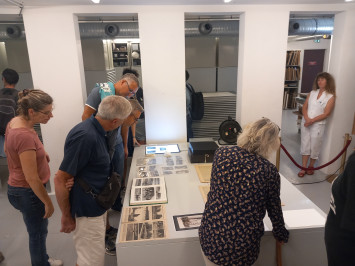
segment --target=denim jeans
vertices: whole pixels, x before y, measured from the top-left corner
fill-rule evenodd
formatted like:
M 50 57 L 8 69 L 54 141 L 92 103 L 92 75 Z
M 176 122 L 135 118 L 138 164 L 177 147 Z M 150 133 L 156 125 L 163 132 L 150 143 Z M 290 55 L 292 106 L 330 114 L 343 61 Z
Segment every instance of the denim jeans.
M 29 235 L 29 247 L 32 265 L 33 266 L 49 266 L 47 253 L 46 248 L 46 241 L 48 230 L 48 219 L 42 219 L 45 213 L 45 209 L 44 205 L 40 200 L 34 193 L 30 188 L 15 187 L 8 185 L 8 199 L 12 206 L 21 212 Z

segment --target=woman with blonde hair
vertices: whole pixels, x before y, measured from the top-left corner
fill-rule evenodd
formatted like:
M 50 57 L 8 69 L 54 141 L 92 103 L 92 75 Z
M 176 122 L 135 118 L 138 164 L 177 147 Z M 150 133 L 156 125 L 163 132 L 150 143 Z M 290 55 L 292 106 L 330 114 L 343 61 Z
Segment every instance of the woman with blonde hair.
M 45 187 L 50 177 L 49 158 L 33 126 L 38 123 L 46 124 L 53 116 L 52 111 L 53 100 L 51 96 L 40 90 L 25 90 L 19 93 L 18 108 L 18 116 L 14 117 L 7 125 L 5 136 L 5 151 L 7 158 L 9 171 L 8 190 L 8 198 L 12 206 L 21 212 L 29 235 L 29 247 L 32 266 L 54 265 L 58 266 L 63 264 L 61 260 L 57 260 L 49 257 L 46 250 L 46 241 L 48 230 L 48 220 L 52 215 L 54 211 L 54 207 Z
M 210 189 L 199 231 L 200 242 L 206 265 L 252 265 L 257 259 L 260 248 L 260 240 L 264 232 L 263 220 L 267 211 L 273 226 L 273 232 L 275 239 L 282 243 L 288 241 L 288 232 L 285 228 L 281 206 L 280 195 L 280 176 L 275 166 L 267 158 L 280 146 L 279 136 L 280 128 L 266 117 L 248 125 L 238 139 L 237 146 L 229 146 L 221 147 L 215 152 L 211 177 Z
M 313 83 L 313 90 L 308 95 L 304 104 L 303 103 L 302 111 L 303 117 L 301 125 L 301 144 L 302 166 L 306 168 L 309 160 L 308 171 L 302 170 L 297 175 L 302 178 L 305 174 L 312 175 L 314 174 L 314 170 L 312 169 L 319 155 L 327 118 L 333 111 L 335 104 L 336 88 L 334 79 L 330 73 L 323 72 L 318 74 Z

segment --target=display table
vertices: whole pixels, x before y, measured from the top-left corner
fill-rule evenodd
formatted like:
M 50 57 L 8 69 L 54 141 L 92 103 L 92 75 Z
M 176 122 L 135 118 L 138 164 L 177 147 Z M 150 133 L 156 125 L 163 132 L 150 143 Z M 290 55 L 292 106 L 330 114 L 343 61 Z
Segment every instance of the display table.
M 117 266 L 125 266 L 141 265 L 148 266 L 201 266 L 205 265 L 201 253 L 197 229 L 193 230 L 175 231 L 173 216 L 187 214 L 202 213 L 204 209 L 204 202 L 199 189 L 199 185 L 207 185 L 200 182 L 193 164 L 190 164 L 187 154 L 187 143 L 179 144 L 181 151 L 180 155 L 184 158 L 189 170 L 189 174 L 178 174 L 165 176 L 168 199 L 166 206 L 166 217 L 168 228 L 168 238 L 161 240 L 127 242 L 119 243 L 121 222 L 119 226 L 118 236 L 116 242 Z M 289 242 L 282 247 L 282 254 L 283 266 L 289 266 L 310 265 L 315 266 L 327 265 L 324 239 L 324 226 L 326 215 L 312 202 L 281 175 L 281 198 L 285 219 L 291 225 L 286 227 L 290 232 Z M 271 233 L 272 226 L 267 214 L 264 220 L 265 228 L 265 233 L 262 238 L 260 256 L 254 265 L 263 266 L 276 265 L 275 241 Z M 127 190 L 124 200 L 123 207 L 129 206 L 129 197 L 132 181 L 136 176 L 136 160 L 145 156 L 145 150 L 142 146 L 135 148 L 134 155 L 132 159 L 131 168 L 127 185 Z

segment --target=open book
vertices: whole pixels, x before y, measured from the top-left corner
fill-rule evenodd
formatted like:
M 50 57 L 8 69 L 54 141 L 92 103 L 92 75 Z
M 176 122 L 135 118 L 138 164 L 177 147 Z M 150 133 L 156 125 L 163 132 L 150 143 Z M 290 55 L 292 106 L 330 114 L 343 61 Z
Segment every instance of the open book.
M 132 183 L 130 199 L 130 205 L 139 205 L 150 204 L 163 203 L 167 203 L 167 197 L 165 181 L 164 176 L 158 176 L 156 177 L 136 178 L 132 180 Z

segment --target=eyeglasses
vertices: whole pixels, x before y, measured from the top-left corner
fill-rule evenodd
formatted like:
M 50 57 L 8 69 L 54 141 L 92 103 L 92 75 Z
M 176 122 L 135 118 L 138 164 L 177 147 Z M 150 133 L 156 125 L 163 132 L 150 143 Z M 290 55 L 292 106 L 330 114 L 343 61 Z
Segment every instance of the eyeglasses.
M 124 125 L 129 127 L 136 123 L 139 119 L 139 117 L 136 117 L 135 114 L 132 113 L 127 119 L 124 124 Z M 129 117 L 132 117 L 133 116 L 134 120 L 132 123 L 128 123 L 130 122 Z
M 128 81 L 125 80 L 126 83 L 129 91 L 130 91 L 131 95 L 132 93 L 134 97 L 135 97 L 136 92 L 130 88 Z
M 36 111 L 43 114 L 47 116 L 49 116 L 53 114 L 52 111 L 53 113 L 53 109 L 50 111 L 44 112 L 40 111 Z

